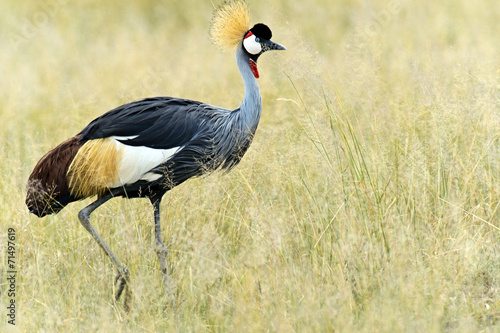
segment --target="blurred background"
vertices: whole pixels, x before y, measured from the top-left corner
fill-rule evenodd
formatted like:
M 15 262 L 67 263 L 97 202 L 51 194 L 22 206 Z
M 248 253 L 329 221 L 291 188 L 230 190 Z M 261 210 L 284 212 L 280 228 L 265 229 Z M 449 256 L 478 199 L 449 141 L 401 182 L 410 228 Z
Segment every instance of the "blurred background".
M 19 331 L 339 331 L 497 332 L 500 324 L 500 258 L 498 208 L 500 204 L 500 45 L 500 2 L 494 0 L 468 1 L 351 0 L 273 1 L 249 1 L 253 23 L 264 22 L 273 30 L 273 40 L 286 46 L 288 51 L 263 55 L 259 60 L 260 84 L 264 103 L 262 118 L 253 145 L 241 163 L 234 171 L 190 181 L 164 196 L 162 219 L 174 289 L 173 302 L 162 288 L 161 275 L 154 251 L 152 209 L 147 201 L 115 199 L 92 215 L 94 225 L 132 273 L 133 306 L 130 314 L 112 302 L 113 266 L 78 221 L 77 214 L 88 202 L 73 203 L 57 215 L 40 219 L 29 215 L 24 203 L 25 183 L 34 165 L 46 151 L 77 133 L 94 118 L 121 104 L 151 96 L 172 96 L 198 100 L 228 108 L 236 108 L 243 98 L 244 88 L 232 54 L 221 52 L 210 43 L 208 31 L 213 10 L 221 3 L 212 1 L 28 1 L 0 2 L 0 220 L 3 257 L 8 228 L 16 228 L 19 277 L 17 298 Z M 7 286 L 5 267 L 0 265 L 2 294 Z

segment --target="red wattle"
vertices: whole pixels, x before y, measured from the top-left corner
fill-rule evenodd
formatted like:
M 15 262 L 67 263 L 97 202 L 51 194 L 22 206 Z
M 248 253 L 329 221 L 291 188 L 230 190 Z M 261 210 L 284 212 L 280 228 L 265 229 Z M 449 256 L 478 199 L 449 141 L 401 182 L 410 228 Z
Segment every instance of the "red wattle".
M 249 59 L 249 61 L 250 67 L 255 77 L 256 78 L 258 79 L 259 78 L 259 74 L 256 62 L 252 59 Z

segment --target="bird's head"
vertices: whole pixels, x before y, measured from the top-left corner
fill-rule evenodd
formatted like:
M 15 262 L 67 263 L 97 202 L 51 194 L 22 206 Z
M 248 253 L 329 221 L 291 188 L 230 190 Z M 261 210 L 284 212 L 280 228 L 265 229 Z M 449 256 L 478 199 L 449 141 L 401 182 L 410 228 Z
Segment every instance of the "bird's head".
M 270 50 L 287 50 L 284 46 L 271 41 L 272 33 L 270 29 L 267 25 L 261 23 L 255 24 L 250 30 L 250 16 L 248 6 L 244 0 L 232 0 L 226 2 L 215 11 L 210 31 L 211 38 L 215 45 L 225 50 L 232 50 L 236 47 L 242 47 L 249 57 L 249 64 L 255 77 L 259 77 L 256 63 L 259 56 L 263 53 Z
M 248 53 L 250 59 L 249 61 L 250 66 L 255 77 L 258 78 L 259 76 L 256 63 L 259 56 L 263 53 L 269 50 L 285 50 L 287 49 L 283 46 L 270 40 L 272 36 L 272 33 L 269 27 L 262 23 L 258 23 L 251 29 L 245 34 L 242 44 L 243 49 Z

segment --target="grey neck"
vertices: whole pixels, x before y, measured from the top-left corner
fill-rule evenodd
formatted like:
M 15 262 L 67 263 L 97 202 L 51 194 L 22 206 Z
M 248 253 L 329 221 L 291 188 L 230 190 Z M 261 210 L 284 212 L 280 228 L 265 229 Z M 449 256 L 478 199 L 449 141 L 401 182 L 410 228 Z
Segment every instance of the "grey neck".
M 242 103 L 237 111 L 240 124 L 242 125 L 243 129 L 250 129 L 253 134 L 257 127 L 260 118 L 262 107 L 262 100 L 259 86 L 249 64 L 249 55 L 244 51 L 242 46 L 238 46 L 236 53 L 236 58 L 238 67 L 244 82 L 245 90 L 245 95 Z

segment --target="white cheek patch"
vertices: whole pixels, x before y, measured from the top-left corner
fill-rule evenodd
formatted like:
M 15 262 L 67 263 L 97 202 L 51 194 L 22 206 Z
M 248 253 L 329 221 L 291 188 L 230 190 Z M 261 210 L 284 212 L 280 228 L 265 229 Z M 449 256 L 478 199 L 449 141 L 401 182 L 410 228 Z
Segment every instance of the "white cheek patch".
M 247 52 L 248 52 L 253 55 L 257 55 L 258 54 L 262 51 L 262 47 L 260 43 L 256 41 L 256 36 L 252 34 L 253 35 L 251 35 L 244 39 L 243 44 Z

